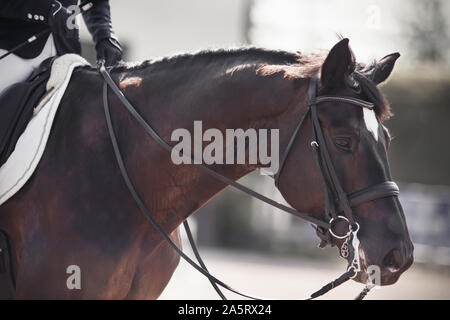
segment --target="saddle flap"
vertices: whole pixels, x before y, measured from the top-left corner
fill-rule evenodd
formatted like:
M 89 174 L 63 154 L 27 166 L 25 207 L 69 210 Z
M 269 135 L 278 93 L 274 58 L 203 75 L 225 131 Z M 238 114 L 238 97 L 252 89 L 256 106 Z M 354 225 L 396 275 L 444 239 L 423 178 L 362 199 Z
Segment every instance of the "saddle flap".
M 25 129 L 33 114 L 33 110 L 43 96 L 46 92 L 46 84 L 50 75 L 51 67 L 54 57 L 44 60 L 38 68 L 24 81 L 10 86 L 0 97 L 0 166 L 4 164 L 14 149 L 18 139 Z

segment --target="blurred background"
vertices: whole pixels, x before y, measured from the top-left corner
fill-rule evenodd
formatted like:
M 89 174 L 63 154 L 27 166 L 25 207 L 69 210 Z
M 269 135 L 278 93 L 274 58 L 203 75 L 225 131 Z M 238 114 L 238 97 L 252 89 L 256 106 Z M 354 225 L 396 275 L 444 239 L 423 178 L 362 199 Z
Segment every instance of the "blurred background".
M 394 286 L 380 288 L 369 295 L 368 299 L 450 299 L 450 124 L 450 1 L 442 0 L 421 1 L 417 0 L 382 1 L 356 0 L 232 0 L 220 1 L 198 0 L 110 0 L 114 29 L 125 48 L 125 60 L 136 61 L 202 49 L 248 45 L 305 52 L 331 48 L 337 41 L 336 32 L 349 38 L 358 61 L 365 62 L 398 51 L 401 55 L 389 82 L 382 89 L 391 103 L 395 116 L 386 123 L 394 137 L 390 151 L 390 161 L 394 181 L 400 182 L 401 198 L 412 239 L 415 245 L 415 263 Z M 277 299 L 294 299 L 303 298 L 340 274 L 346 266 L 335 249 L 318 249 L 314 230 L 305 222 L 228 188 L 202 208 L 190 220 L 200 248 L 211 272 L 237 289 L 246 290 L 253 294 Z M 182 262 L 160 299 L 217 299 L 207 280 Z M 269 178 L 255 173 L 243 178 L 241 182 L 279 201 L 284 201 Z M 362 286 L 354 283 L 347 283 L 324 298 L 350 299 L 357 295 Z M 95 62 L 92 40 L 83 25 L 82 36 L 84 55 Z M 185 252 L 190 253 L 185 243 Z

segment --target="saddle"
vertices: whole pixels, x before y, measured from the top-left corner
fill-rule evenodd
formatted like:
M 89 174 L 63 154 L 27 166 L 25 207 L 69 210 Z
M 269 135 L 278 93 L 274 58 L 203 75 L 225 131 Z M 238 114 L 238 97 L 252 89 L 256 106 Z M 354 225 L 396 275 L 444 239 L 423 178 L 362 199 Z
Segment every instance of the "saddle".
M 51 66 L 55 58 L 54 56 L 43 61 L 40 65 L 25 81 L 14 84 L 4 91 L 0 97 L 0 167 L 6 162 L 8 158 L 14 150 L 17 142 L 20 136 L 24 131 L 33 114 L 34 109 L 46 92 L 46 84 L 50 76 Z

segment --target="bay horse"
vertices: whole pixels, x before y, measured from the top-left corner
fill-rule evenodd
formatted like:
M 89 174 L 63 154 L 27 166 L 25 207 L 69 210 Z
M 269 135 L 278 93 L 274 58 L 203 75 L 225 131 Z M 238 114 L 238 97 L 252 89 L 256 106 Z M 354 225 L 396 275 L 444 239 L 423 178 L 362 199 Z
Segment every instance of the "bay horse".
M 16 278 L 16 299 L 156 299 L 165 288 L 179 262 L 179 257 L 142 214 L 127 189 L 115 161 L 102 106 L 102 78 L 96 69 L 82 66 L 76 70 L 61 102 L 44 155 L 34 175 L 17 194 L 0 207 L 0 227 L 9 234 L 13 248 L 13 267 Z M 370 64 L 356 63 L 347 39 L 342 39 L 326 54 L 305 54 L 250 48 L 210 51 L 181 55 L 131 66 L 127 64 L 116 66 L 109 72 L 129 100 L 165 141 L 169 142 L 174 128 L 185 128 L 192 132 L 194 120 L 202 120 L 204 129 L 216 128 L 224 132 L 226 128 L 280 129 L 280 150 L 284 150 L 300 116 L 307 108 L 306 92 L 312 75 L 320 73 L 319 92 L 370 100 L 375 104 L 376 123 L 368 127 L 362 110 L 344 102 L 329 102 L 318 108 L 318 115 L 335 169 L 344 189 L 348 193 L 391 179 L 387 155 L 390 137 L 382 122 L 390 116 L 390 107 L 376 86 L 388 78 L 399 55 L 395 53 Z M 129 174 L 150 212 L 177 245 L 181 246 L 179 225 L 227 185 L 191 165 L 175 165 L 171 160 L 170 153 L 163 149 L 137 125 L 116 96 L 109 91 L 112 120 Z M 354 211 L 360 227 L 361 254 L 363 272 L 369 265 L 378 265 L 381 271 L 381 285 L 392 285 L 413 262 L 413 249 L 402 208 L 397 196 L 358 204 Z M 322 219 L 324 214 L 324 195 L 311 150 L 311 121 L 306 119 L 293 145 L 277 184 L 278 189 L 289 204 L 297 210 L 311 212 L 314 217 Z M 231 179 L 236 180 L 261 167 L 258 163 L 257 164 L 211 165 L 214 170 Z M 67 266 L 78 265 L 81 271 L 81 290 L 69 290 L 67 286 Z M 365 76 L 358 91 L 353 84 L 355 70 Z M 364 283 L 368 278 L 362 271 L 353 280 Z M 332 244 L 340 246 L 343 241 L 334 239 Z

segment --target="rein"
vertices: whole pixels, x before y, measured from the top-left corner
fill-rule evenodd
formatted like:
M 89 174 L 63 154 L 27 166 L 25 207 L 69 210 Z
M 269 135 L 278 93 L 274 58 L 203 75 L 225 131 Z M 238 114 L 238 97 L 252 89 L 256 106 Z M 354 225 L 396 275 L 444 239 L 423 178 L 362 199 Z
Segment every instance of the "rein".
M 399 194 L 399 190 L 394 181 L 387 181 L 347 195 L 343 190 L 331 161 L 317 114 L 317 104 L 331 101 L 344 102 L 366 108 L 374 108 L 372 103 L 351 97 L 323 96 L 316 97 L 317 74 L 311 79 L 308 91 L 308 110 L 304 113 L 295 130 L 282 157 L 280 168 L 274 178 L 277 187 L 283 167 L 302 124 L 307 115 L 310 114 L 313 131 L 311 146 L 314 152 L 316 163 L 319 169 L 324 190 L 325 198 L 325 213 L 329 220 L 324 221 L 281 204 L 236 182 L 218 173 L 201 163 L 192 162 L 196 166 L 220 181 L 288 213 L 315 224 L 320 238 L 325 241 L 325 234 L 329 233 L 336 238 L 345 240 L 341 248 L 341 256 L 348 258 L 348 244 L 350 238 L 353 249 L 353 259 L 346 272 L 338 278 L 311 295 L 311 299 L 318 297 L 341 284 L 355 277 L 361 270 L 359 251 L 359 240 L 357 236 L 359 229 L 359 224 L 354 220 L 351 208 L 361 203 Z M 152 138 L 161 146 L 170 152 L 174 149 L 180 151 L 165 142 L 137 111 L 120 90 L 105 67 L 103 62 L 99 62 L 99 71 L 104 79 L 103 92 L 103 103 L 108 130 L 121 174 L 130 192 L 139 208 L 161 235 L 181 257 L 209 280 L 221 298 L 225 300 L 226 298 L 217 286 L 218 285 L 240 296 L 256 300 L 260 299 L 239 292 L 218 279 L 209 273 L 199 254 L 192 236 L 187 220 L 183 223 L 189 240 L 199 264 L 195 262 L 190 258 L 171 240 L 169 236 L 151 215 L 135 188 L 129 176 L 120 151 L 112 123 L 108 100 L 108 87 L 112 90 L 129 112 Z M 338 220 L 347 221 L 349 228 L 345 235 L 338 235 L 332 230 L 333 223 Z M 373 286 L 367 285 L 356 299 L 362 299 Z M 187 156 L 195 161 L 191 155 Z M 344 216 L 338 214 L 343 211 Z

